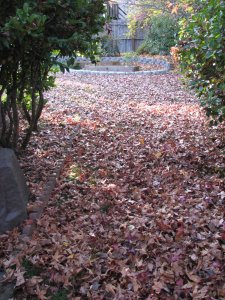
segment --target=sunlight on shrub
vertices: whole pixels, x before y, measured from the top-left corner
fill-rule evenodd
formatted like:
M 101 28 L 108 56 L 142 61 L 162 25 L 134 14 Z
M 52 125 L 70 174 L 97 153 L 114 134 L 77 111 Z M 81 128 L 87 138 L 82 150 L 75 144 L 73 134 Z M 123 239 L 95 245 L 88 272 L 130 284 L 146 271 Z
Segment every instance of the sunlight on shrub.
M 140 54 L 144 53 L 157 54 L 168 54 L 171 47 L 175 45 L 175 39 L 178 33 L 178 25 L 177 21 L 172 15 L 166 14 L 158 14 L 160 15 L 153 16 L 151 19 L 147 35 L 142 45 L 137 49 L 137 53 Z

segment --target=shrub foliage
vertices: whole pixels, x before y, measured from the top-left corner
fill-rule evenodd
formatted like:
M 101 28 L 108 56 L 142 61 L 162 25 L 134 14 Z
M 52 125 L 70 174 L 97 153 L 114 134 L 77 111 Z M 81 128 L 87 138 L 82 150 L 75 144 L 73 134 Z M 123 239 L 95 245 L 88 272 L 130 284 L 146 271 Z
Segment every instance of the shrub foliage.
M 221 122 L 225 120 L 225 25 L 225 2 L 222 0 L 198 0 L 198 10 L 193 15 L 190 20 L 186 20 L 182 21 L 182 28 L 180 32 L 180 44 L 182 45 L 180 53 L 181 68 L 189 79 L 191 85 L 200 97 L 202 103 L 206 110 L 208 116 L 211 116 L 213 123 L 220 121 Z
M 171 47 L 175 45 L 175 40 L 178 33 L 178 24 L 176 19 L 173 15 L 169 14 L 160 14 L 152 17 L 149 26 L 146 38 L 142 45 L 141 45 L 137 51 L 138 53 L 163 54 L 168 54 Z
M 0 107 L 1 111 L 0 118 L 0 145 L 4 147 L 25 148 L 29 141 L 33 131 L 37 129 L 37 124 L 41 114 L 45 101 L 43 92 L 54 85 L 54 76 L 49 72 L 54 64 L 59 64 L 62 71 L 70 65 L 74 63 L 74 58 L 79 53 L 84 55 L 93 59 L 97 48 L 98 32 L 103 28 L 104 22 L 103 14 L 104 12 L 103 0 L 95 0 L 91 1 L 83 0 L 66 0 L 62 1 L 54 0 L 42 0 L 36 1 L 32 0 L 8 1 L 0 0 Z M 58 62 L 58 58 L 66 56 L 69 57 L 66 66 Z M 21 118 L 23 127 L 25 130 L 21 132 Z M 57 55 L 51 55 L 54 50 Z

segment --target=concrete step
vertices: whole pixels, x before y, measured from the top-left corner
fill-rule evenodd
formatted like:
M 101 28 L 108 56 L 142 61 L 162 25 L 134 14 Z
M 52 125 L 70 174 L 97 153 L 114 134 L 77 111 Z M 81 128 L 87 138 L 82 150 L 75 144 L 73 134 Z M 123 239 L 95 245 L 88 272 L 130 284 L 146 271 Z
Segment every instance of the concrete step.
M 132 72 L 139 71 L 139 67 L 137 66 L 118 66 L 112 65 L 105 66 L 93 65 L 85 65 L 83 69 L 87 70 L 96 71 L 105 71 L 122 72 Z

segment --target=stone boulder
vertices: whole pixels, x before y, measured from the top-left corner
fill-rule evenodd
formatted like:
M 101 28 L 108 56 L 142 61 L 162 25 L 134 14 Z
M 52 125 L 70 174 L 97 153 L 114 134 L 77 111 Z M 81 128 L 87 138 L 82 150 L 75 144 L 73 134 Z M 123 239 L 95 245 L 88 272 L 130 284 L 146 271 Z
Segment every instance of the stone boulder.
M 14 227 L 20 224 L 27 216 L 27 211 L 26 207 L 29 196 L 29 192 L 26 183 L 25 178 L 21 170 L 18 161 L 12 149 L 1 148 L 0 151 L 0 233 L 10 230 Z

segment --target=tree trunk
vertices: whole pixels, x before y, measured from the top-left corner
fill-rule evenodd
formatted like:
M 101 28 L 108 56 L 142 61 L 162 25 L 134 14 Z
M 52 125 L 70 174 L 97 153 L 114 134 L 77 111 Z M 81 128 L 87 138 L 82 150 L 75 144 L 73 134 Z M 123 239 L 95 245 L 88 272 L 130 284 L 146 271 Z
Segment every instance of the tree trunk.
M 0 99 L 0 140 L 1 140 L 3 128 L 2 116 L 1 111 L 1 104 L 2 106 L 1 101 L 1 97 Z
M 3 85 L 0 91 L 0 144 L 2 144 L 2 137 L 4 132 L 4 128 L 5 126 L 3 118 L 4 118 L 3 111 L 2 102 L 2 98 L 5 88 L 5 86 Z

